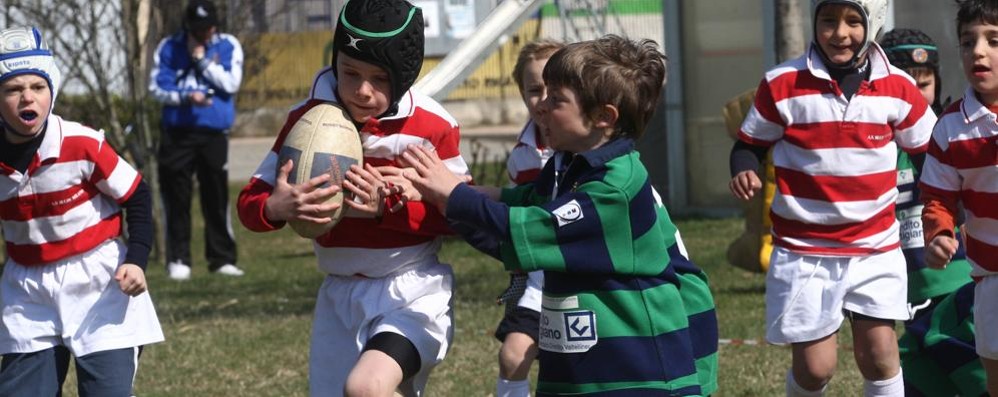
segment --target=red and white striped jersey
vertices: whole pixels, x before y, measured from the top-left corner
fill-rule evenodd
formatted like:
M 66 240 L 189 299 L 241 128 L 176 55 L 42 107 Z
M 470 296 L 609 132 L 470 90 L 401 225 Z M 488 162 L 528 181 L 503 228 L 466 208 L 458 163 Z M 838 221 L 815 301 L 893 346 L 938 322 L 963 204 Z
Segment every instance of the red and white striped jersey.
M 998 116 L 977 99 L 972 88 L 968 88 L 962 100 L 952 105 L 944 112 L 935 128 L 922 173 L 920 187 L 924 196 L 935 196 L 951 203 L 962 201 L 966 214 L 966 222 L 961 228 L 965 240 L 967 257 L 974 266 L 973 275 L 980 276 L 998 274 L 998 217 L 998 162 Z M 925 230 L 927 238 L 935 237 L 937 231 Z M 954 223 L 950 218 L 949 225 Z
M 408 202 L 402 210 L 392 213 L 386 211 L 380 221 L 374 219 L 345 217 L 330 232 L 317 238 L 314 245 L 319 267 L 322 271 L 336 275 L 362 275 L 370 277 L 385 276 L 435 255 L 440 247 L 435 236 L 452 233 L 444 218 L 434 206 L 418 202 Z M 432 147 L 451 171 L 458 175 L 468 175 L 469 169 L 459 152 L 460 133 L 457 122 L 441 105 L 428 96 L 409 90 L 400 101 L 396 115 L 368 121 L 360 130 L 365 163 L 376 166 L 397 165 L 400 156 L 410 144 Z M 299 118 L 311 108 L 323 102 L 336 102 L 336 78 L 330 67 L 317 73 L 309 98 L 292 109 L 275 143 L 240 194 L 238 202 L 238 213 L 243 224 L 252 231 L 269 231 L 283 227 L 285 222 L 272 222 L 264 217 L 264 205 L 275 185 L 278 154 L 285 138 Z
M 803 254 L 839 256 L 867 255 L 899 248 L 898 226 L 895 216 L 897 146 L 910 153 L 925 152 L 936 118 L 910 77 L 899 69 L 890 65 L 882 49 L 873 43 L 869 53 L 870 80 L 862 82 L 853 98 L 847 99 L 829 74 L 814 45 L 801 57 L 778 66 L 768 72 L 758 88 L 754 104 L 742 126 L 739 139 L 753 145 L 772 146 L 777 187 L 771 208 L 774 244 Z
M 554 151 L 550 148 L 540 144 L 537 138 L 538 131 L 535 122 L 532 120 L 527 123 L 519 136 L 517 144 L 510 153 L 507 162 L 507 170 L 509 177 L 513 184 L 518 185 L 534 181 L 539 175 L 541 170 L 549 158 L 553 155 Z
M 121 233 L 121 204 L 129 198 L 141 181 L 141 176 L 133 167 L 117 155 L 104 138 L 103 133 L 73 122 L 69 122 L 54 114 L 49 117 L 45 135 L 31 163 L 23 174 L 5 164 L 0 165 L 0 214 L 7 253 L 13 260 L 23 265 L 42 265 L 86 252 L 104 242 L 118 237 Z

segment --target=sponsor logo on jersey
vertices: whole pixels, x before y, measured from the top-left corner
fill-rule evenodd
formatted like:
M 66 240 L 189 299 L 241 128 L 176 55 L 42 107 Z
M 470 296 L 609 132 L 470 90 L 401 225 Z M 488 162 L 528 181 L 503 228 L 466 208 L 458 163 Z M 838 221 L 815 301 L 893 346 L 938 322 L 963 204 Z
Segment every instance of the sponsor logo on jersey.
M 589 350 L 598 343 L 598 336 L 596 325 L 595 313 L 589 310 L 567 311 L 560 311 L 542 308 L 539 324 L 539 332 L 538 345 L 541 350 L 559 353 L 581 353 Z
M 556 209 L 552 212 L 555 216 L 558 222 L 558 226 L 561 227 L 578 221 L 584 218 L 581 206 L 575 199 L 569 202 Z

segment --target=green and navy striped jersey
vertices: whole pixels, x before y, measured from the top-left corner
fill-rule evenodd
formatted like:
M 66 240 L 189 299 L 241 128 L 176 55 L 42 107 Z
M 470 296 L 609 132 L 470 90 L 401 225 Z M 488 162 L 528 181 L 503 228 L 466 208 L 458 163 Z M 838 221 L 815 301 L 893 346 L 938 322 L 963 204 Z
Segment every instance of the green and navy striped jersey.
M 717 325 L 713 301 L 704 274 L 689 260 L 679 234 L 651 186 L 646 172 L 630 139 L 617 139 L 589 152 L 575 155 L 564 169 L 559 169 L 560 161 L 549 161 L 536 183 L 503 191 L 502 201 L 509 205 L 509 239 L 501 244 L 500 255 L 508 270 L 545 270 L 539 347 L 541 348 L 537 395 L 706 395 L 716 390 L 717 352 Z
M 951 293 L 972 279 L 970 277 L 971 265 L 966 259 L 962 237 L 960 241 L 960 246 L 952 261 L 943 269 L 932 269 L 926 266 L 924 256 L 924 239 L 922 231 L 921 214 L 923 206 L 918 197 L 918 187 L 919 175 L 908 155 L 899 149 L 897 168 L 898 172 L 897 185 L 899 193 L 896 205 L 896 213 L 900 228 L 900 240 L 908 271 L 908 302 L 916 306 L 931 298 Z
M 907 396 L 987 396 L 985 372 L 976 353 L 973 310 L 975 284 L 970 281 L 954 292 L 949 294 L 928 312 L 920 315 L 913 321 L 906 323 L 906 332 L 899 342 L 899 348 Z

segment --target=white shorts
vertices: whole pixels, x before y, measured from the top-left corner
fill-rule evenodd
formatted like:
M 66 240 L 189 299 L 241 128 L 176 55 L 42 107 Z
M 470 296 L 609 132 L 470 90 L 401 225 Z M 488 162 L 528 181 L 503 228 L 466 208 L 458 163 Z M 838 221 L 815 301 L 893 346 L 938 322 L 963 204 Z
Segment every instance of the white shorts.
M 774 344 L 783 344 L 813 341 L 829 335 L 838 330 L 844 318 L 843 310 L 881 319 L 906 320 L 910 317 L 907 306 L 907 271 L 905 261 L 900 249 L 868 256 L 848 257 L 829 257 L 800 255 L 781 247 L 774 247 L 766 280 L 766 340 Z
M 981 357 L 993 360 L 998 360 L 998 276 L 994 275 L 981 278 L 975 285 L 975 299 L 973 308 L 976 348 L 977 354 Z
M 528 273 L 527 283 L 523 294 L 518 302 L 518 306 L 538 312 L 541 312 L 542 291 L 544 276 L 543 271 L 533 271 Z
M 0 282 L 0 302 L 2 306 L 2 325 L 0 329 L 0 354 L 37 352 L 59 345 L 65 346 L 77 357 L 95 352 L 141 346 L 163 341 L 164 337 L 153 305 L 148 292 L 132 297 L 122 292 L 114 276 L 118 266 L 124 260 L 125 248 L 118 240 L 111 240 L 83 254 L 40 266 L 24 266 L 12 260 L 6 262 Z
M 355 276 L 327 276 L 318 293 L 311 338 L 309 383 L 311 396 L 342 396 L 345 380 L 356 363 L 367 341 L 377 333 L 390 332 L 402 335 L 414 344 L 420 355 L 421 365 L 419 372 L 399 387 L 406 396 L 420 396 L 433 367 L 443 360 L 453 335 L 451 303 L 453 284 L 453 274 L 450 265 L 441 264 L 433 258 L 424 263 L 382 278 L 367 278 Z

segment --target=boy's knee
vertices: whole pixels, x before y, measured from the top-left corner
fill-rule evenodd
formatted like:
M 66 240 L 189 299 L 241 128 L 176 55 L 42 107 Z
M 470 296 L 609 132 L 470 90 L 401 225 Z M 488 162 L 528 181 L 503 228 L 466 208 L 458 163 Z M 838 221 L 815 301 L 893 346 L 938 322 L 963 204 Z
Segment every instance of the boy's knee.
M 811 361 L 801 364 L 798 370 L 794 371 L 793 377 L 797 384 L 803 388 L 812 391 L 821 389 L 830 382 L 837 368 L 834 363 L 830 364 L 822 362 Z
M 344 386 L 344 390 L 343 395 L 347 397 L 388 397 L 393 396 L 398 385 L 393 383 L 382 377 L 376 376 L 366 376 L 362 374 L 351 373 Z
M 896 375 L 900 369 L 900 360 L 896 349 L 880 346 L 874 346 L 868 351 L 856 351 L 856 362 L 864 378 L 870 380 L 881 380 L 890 378 Z

